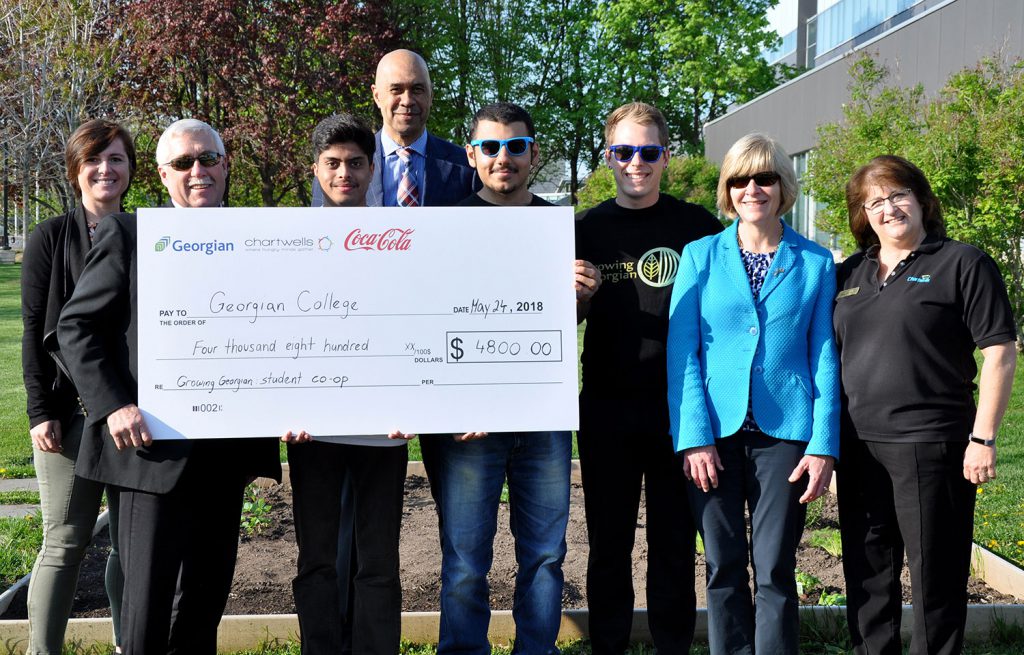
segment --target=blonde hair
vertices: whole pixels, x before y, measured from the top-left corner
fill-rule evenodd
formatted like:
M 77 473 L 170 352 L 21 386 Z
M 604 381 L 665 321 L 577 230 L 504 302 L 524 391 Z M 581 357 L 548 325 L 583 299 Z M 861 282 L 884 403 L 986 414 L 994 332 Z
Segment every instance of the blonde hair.
M 624 121 L 631 121 L 641 125 L 653 125 L 657 128 L 660 144 L 667 147 L 669 139 L 667 123 L 662 113 L 655 107 L 649 104 L 640 102 L 633 102 L 622 105 L 611 112 L 606 120 L 604 137 L 605 136 L 606 147 L 612 146 L 611 139 L 614 131 L 618 124 Z
M 724 157 L 717 188 L 717 206 L 722 213 L 732 218 L 738 216 L 730 195 L 729 181 L 731 178 L 765 172 L 774 172 L 780 176 L 781 201 L 778 213 L 779 217 L 789 211 L 796 201 L 799 188 L 794 169 L 788 155 L 777 141 L 761 133 L 751 133 L 736 141 Z

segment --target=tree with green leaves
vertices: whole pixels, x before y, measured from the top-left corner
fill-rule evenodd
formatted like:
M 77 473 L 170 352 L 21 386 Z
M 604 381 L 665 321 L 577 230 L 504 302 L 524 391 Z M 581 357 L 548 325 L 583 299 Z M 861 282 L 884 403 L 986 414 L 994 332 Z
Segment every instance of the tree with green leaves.
M 894 154 L 910 160 L 922 169 L 940 200 L 949 237 L 978 246 L 997 261 L 1003 273 L 1020 330 L 1024 328 L 1024 261 L 1021 254 L 1024 241 L 1024 90 L 1024 62 L 1007 64 L 997 59 L 985 59 L 975 67 L 953 75 L 936 97 L 927 100 L 920 86 L 908 89 L 889 84 L 888 70 L 866 54 L 851 65 L 850 101 L 844 107 L 842 121 L 819 127 L 819 146 L 813 151 L 804 181 L 808 192 L 827 206 L 818 213 L 818 227 L 841 235 L 845 252 L 853 251 L 845 202 L 845 183 L 858 168 L 877 155 Z
M 658 106 L 666 116 L 673 142 L 690 152 L 703 153 L 702 127 L 705 123 L 724 114 L 729 105 L 750 100 L 795 74 L 795 69 L 787 66 L 770 66 L 760 54 L 778 44 L 779 36 L 768 29 L 766 13 L 778 0 L 611 0 L 602 3 L 598 15 L 605 30 L 606 62 L 611 63 L 608 70 L 623 101 L 639 100 Z

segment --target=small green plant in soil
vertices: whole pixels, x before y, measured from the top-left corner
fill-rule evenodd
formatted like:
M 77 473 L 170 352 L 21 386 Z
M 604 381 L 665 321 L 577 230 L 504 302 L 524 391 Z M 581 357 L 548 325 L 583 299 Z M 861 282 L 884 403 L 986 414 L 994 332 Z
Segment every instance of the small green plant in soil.
M 842 547 L 840 530 L 832 528 L 827 528 L 813 531 L 809 538 L 809 543 L 813 546 L 823 549 L 832 556 L 840 559 L 842 555 Z
M 262 490 L 254 485 L 249 485 L 246 489 L 242 509 L 240 528 L 245 535 L 252 536 L 270 526 L 271 522 L 269 515 L 272 507 L 262 495 Z
M 799 569 L 795 569 L 795 576 L 798 595 L 805 597 L 809 596 L 813 590 L 817 590 L 823 587 L 822 581 L 812 574 L 804 572 Z
M 805 527 L 808 529 L 813 529 L 821 527 L 821 523 L 823 514 L 823 503 L 820 501 L 809 503 L 806 508 L 805 521 Z
M 842 606 L 846 605 L 847 600 L 846 596 L 842 594 L 823 590 L 820 596 L 817 604 L 821 606 Z

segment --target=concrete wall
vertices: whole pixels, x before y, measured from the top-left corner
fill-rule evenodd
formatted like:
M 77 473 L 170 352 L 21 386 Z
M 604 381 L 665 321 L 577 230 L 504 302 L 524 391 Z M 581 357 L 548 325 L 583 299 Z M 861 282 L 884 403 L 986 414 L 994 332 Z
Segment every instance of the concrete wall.
M 867 49 L 892 72 L 889 82 L 904 86 L 923 84 L 926 94 L 932 95 L 938 92 L 952 73 L 974 66 L 981 58 L 1001 52 L 1004 58 L 1013 60 L 1024 57 L 1024 3 L 1020 0 L 950 0 L 841 56 L 763 95 L 705 126 L 706 156 L 719 164 L 730 146 L 741 136 L 756 131 L 767 133 L 780 141 L 789 154 L 801 153 L 816 146 L 816 128 L 819 124 L 837 121 L 842 117 L 842 106 L 848 99 L 850 55 Z

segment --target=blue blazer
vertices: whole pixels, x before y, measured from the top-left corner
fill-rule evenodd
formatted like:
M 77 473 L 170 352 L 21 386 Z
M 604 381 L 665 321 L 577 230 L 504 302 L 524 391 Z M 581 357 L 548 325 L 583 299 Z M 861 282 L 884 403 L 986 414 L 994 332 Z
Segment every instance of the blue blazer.
M 724 231 L 688 244 L 683 250 L 671 300 L 667 354 L 670 427 L 677 451 L 707 445 L 738 432 L 745 418 L 751 393 L 754 418 L 762 431 L 775 438 L 808 442 L 805 454 L 838 456 L 839 367 L 832 326 L 832 308 L 837 284 L 831 252 L 805 238 L 784 224 L 782 241 L 766 275 L 758 301 L 754 301 L 737 242 L 738 221 Z
M 425 194 L 423 198 L 423 206 L 453 206 L 474 192 L 475 169 L 471 168 L 464 148 L 437 137 L 428 132 L 425 153 L 425 164 L 424 173 Z M 376 134 L 376 149 L 374 155 L 374 172 L 366 197 L 368 206 L 383 206 L 383 174 L 385 170 L 380 130 Z

